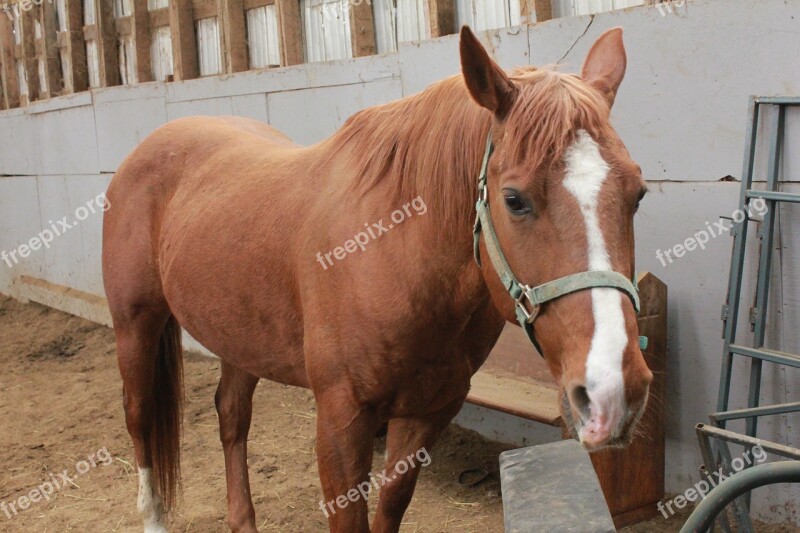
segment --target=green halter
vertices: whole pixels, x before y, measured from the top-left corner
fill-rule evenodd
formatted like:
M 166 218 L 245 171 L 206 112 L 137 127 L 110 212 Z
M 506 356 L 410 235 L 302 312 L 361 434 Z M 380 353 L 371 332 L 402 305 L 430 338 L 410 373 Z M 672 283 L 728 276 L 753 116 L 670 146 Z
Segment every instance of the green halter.
M 515 303 L 516 317 L 519 323 L 541 355 L 542 351 L 535 337 L 533 324 L 539 313 L 542 304 L 574 292 L 594 288 L 614 288 L 626 293 L 631 299 L 638 315 L 640 308 L 638 289 L 634 282 L 616 271 L 586 271 L 573 274 L 533 287 L 521 283 L 514 275 L 501 249 L 489 212 L 487 180 L 489 158 L 493 151 L 492 136 L 490 131 L 488 137 L 478 182 L 478 199 L 476 205 L 476 218 L 473 231 L 474 241 L 474 253 L 477 264 L 481 266 L 479 243 L 481 232 L 483 232 L 488 254 L 495 270 Z M 645 349 L 647 345 L 647 337 L 640 337 L 639 342 L 641 349 Z

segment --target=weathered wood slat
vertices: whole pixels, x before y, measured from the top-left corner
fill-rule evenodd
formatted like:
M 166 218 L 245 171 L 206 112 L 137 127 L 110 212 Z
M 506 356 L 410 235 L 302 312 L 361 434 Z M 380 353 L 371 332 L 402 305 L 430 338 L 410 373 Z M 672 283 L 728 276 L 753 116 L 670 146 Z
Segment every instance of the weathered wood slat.
M 0 67 L 3 71 L 0 80 L 2 80 L 2 107 L 6 109 L 20 107 L 19 81 L 17 75 L 13 30 L 12 21 L 5 16 L 0 16 Z
M 173 64 L 174 79 L 178 81 L 196 78 L 199 72 L 194 25 L 194 20 L 192 14 L 192 0 L 170 0 L 169 7 L 169 13 L 172 36 Z
M 610 533 L 616 531 L 599 483 L 588 454 L 578 442 L 570 440 L 503 452 L 500 456 L 500 468 L 505 528 L 506 533 L 520 533 L 539 532 Z
M 222 42 L 221 48 L 223 52 L 225 72 L 232 73 L 244 71 L 249 68 L 249 62 L 243 0 L 217 0 L 218 6 Z
M 114 21 L 113 0 L 95 0 L 96 33 L 99 62 L 99 70 L 100 86 L 105 87 L 120 85 L 121 79 L 119 68 L 119 48 Z
M 285 66 L 300 64 L 304 61 L 302 30 L 301 25 L 300 3 L 296 0 L 275 0 L 280 36 L 281 60 L 281 64 Z
M 448 0 L 428 0 L 428 4 L 430 27 L 431 37 L 438 37 L 452 34 L 456 32 L 456 16 L 455 3 Z
M 64 81 L 66 92 L 78 92 L 86 90 L 89 84 L 88 70 L 83 28 L 83 0 L 66 0 L 65 10 L 66 20 L 66 31 L 58 33 L 59 47 L 64 49 L 68 64 L 65 70 L 67 77 Z
M 486 372 L 480 371 L 472 377 L 470 393 L 467 398 L 468 402 L 504 412 L 527 419 L 553 426 L 561 426 L 561 418 L 558 406 L 558 391 L 554 386 L 527 380 L 516 379 L 512 377 L 502 377 Z
M 133 36 L 136 58 L 136 73 L 138 82 L 147 82 L 153 80 L 151 61 L 151 37 L 150 18 L 147 4 L 147 0 L 132 0 L 131 32 Z
M 357 6 L 355 2 L 350 2 L 349 12 L 350 16 L 351 40 L 353 57 L 361 57 L 375 54 L 377 50 L 374 26 L 373 9 L 372 5 L 366 2 L 359 2 Z

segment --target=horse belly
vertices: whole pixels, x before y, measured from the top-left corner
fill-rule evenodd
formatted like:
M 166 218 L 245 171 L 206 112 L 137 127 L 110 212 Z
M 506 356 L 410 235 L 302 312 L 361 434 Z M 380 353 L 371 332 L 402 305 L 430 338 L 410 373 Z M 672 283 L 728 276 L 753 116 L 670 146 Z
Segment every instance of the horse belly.
M 304 362 L 302 318 L 297 302 L 290 288 L 295 284 L 287 267 L 275 258 L 285 258 L 287 251 L 280 248 L 281 238 L 263 239 L 263 235 L 269 235 L 231 205 L 219 206 L 211 202 L 199 209 L 202 215 L 193 213 L 191 208 L 182 209 L 179 204 L 171 205 L 162 229 L 160 267 L 164 293 L 171 310 L 183 327 L 201 344 L 226 362 L 260 377 L 287 384 L 309 387 Z

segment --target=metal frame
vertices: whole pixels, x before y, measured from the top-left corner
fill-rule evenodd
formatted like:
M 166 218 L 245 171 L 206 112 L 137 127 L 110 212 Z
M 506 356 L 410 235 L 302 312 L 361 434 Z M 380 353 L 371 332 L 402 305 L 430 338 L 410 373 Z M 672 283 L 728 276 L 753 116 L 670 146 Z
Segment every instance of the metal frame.
M 731 458 L 729 443 L 739 444 L 751 449 L 757 445 L 770 452 L 800 460 L 800 449 L 786 446 L 755 438 L 759 417 L 800 412 L 800 403 L 793 403 L 759 406 L 761 387 L 762 363 L 766 362 L 800 368 L 800 355 L 764 348 L 774 232 L 779 202 L 800 203 L 800 194 L 779 191 L 780 160 L 783 148 L 786 107 L 800 106 L 800 97 L 764 97 L 752 96 L 749 101 L 742 180 L 738 207 L 745 215 L 740 223 L 735 221 L 731 232 L 734 239 L 726 302 L 722 307 L 723 335 L 724 342 L 717 411 L 709 415 L 711 426 L 699 424 L 696 428 L 706 472 L 719 469 L 730 472 Z M 751 221 L 758 222 L 759 252 L 756 294 L 750 316 L 751 329 L 754 333 L 752 348 L 735 343 L 741 294 L 748 225 Z M 747 409 L 729 410 L 729 402 L 733 359 L 735 355 L 751 358 Z M 759 119 L 764 110 L 764 119 L 770 119 L 766 190 L 752 190 Z M 749 515 L 749 491 L 745 496 L 737 497 L 751 489 L 745 489 L 730 497 L 735 498 L 734 511 L 739 531 L 753 532 Z M 763 199 L 769 208 L 762 221 L 750 219 L 748 207 L 752 199 Z M 725 430 L 726 421 L 745 419 L 746 435 Z M 726 516 L 721 514 L 719 521 L 723 531 L 731 531 Z
M 730 502 L 744 493 L 762 486 L 779 483 L 800 483 L 800 461 L 783 461 L 785 462 L 770 463 L 756 466 L 725 480 L 713 491 L 714 497 L 705 498 L 698 505 L 680 531 L 680 533 L 689 533 L 707 531 L 712 525 L 715 518 Z

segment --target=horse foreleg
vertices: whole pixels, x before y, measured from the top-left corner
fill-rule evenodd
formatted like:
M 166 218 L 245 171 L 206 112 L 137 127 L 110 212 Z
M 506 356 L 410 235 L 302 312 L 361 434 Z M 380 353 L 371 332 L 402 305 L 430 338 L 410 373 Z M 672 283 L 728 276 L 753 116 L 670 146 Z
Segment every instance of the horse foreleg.
M 384 476 L 379 479 L 384 483 L 380 488 L 380 496 L 372 529 L 373 533 L 393 533 L 399 530 L 403 516 L 412 498 L 421 468 L 429 465 L 431 458 L 429 453 L 441 433 L 460 409 L 464 401 L 463 397 L 437 412 L 414 418 L 398 418 L 390 420 L 388 428 L 387 443 L 387 458 Z
M 331 533 L 369 533 L 367 500 L 356 490 L 359 484 L 366 483 L 371 465 L 374 439 L 378 426 L 377 417 L 372 409 L 359 404 L 354 399 L 355 395 L 352 391 L 343 389 L 328 389 L 317 396 L 318 413 L 317 422 L 317 453 L 320 477 L 325 499 L 320 505 L 320 509 L 328 519 Z
M 220 434 L 224 452 L 226 472 L 228 512 L 228 524 L 233 532 L 256 532 L 255 513 L 251 499 L 247 461 L 247 440 L 251 422 L 253 394 L 259 378 L 223 362 L 221 364 L 221 377 L 215 397 L 215 402 L 219 420 Z

